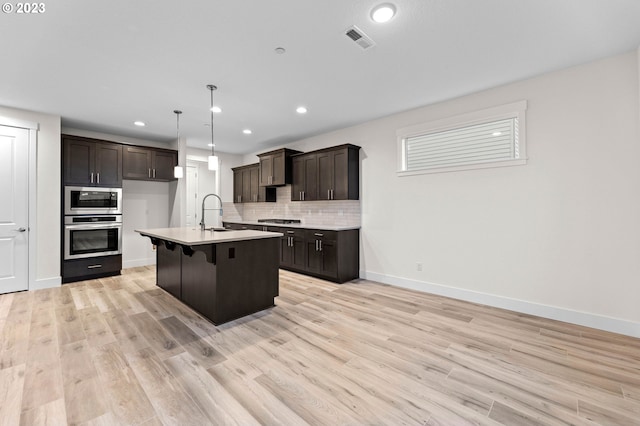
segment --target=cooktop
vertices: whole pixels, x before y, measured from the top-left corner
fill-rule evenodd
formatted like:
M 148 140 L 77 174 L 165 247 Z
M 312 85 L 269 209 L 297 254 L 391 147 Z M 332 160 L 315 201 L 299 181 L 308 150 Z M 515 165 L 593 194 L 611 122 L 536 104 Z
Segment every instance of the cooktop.
M 263 223 L 267 223 L 286 224 L 300 224 L 301 222 L 300 220 L 296 219 L 258 219 L 258 222 Z

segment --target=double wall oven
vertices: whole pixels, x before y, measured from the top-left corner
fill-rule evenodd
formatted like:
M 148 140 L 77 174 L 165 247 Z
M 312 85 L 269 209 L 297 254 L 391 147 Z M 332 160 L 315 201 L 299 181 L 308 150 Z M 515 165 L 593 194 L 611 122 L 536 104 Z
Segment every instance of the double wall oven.
M 111 272 L 109 268 L 110 256 L 116 257 L 121 264 L 122 242 L 122 188 L 81 187 L 66 186 L 64 192 L 64 230 L 63 234 L 65 263 L 63 273 L 65 282 L 71 281 L 66 278 L 77 275 L 79 267 L 86 270 L 86 276 Z M 77 262 L 85 258 L 88 262 Z M 95 258 L 96 262 L 92 262 L 91 258 Z

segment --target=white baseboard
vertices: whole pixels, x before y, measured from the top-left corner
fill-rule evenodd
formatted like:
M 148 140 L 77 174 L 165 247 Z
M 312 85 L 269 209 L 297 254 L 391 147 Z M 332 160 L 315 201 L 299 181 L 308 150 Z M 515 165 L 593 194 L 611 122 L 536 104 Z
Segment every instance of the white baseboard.
M 59 275 L 58 277 L 54 277 L 42 279 L 38 279 L 30 283 L 29 287 L 29 291 L 50 288 L 57 287 L 61 286 L 62 279 Z
M 547 305 L 459 288 L 371 272 L 361 271 L 360 276 L 365 279 L 391 285 L 471 302 L 509 310 L 584 326 L 640 338 L 640 323 L 621 319 L 554 306 Z
M 155 256 L 154 257 L 145 259 L 138 259 L 123 261 L 122 268 L 125 269 L 129 268 L 145 266 L 150 265 L 155 265 L 156 261 Z

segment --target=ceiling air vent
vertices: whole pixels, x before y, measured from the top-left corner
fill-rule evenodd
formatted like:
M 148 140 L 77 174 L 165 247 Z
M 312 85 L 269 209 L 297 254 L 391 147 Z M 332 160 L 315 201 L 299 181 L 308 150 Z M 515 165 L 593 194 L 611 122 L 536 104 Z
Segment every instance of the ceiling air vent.
M 345 35 L 352 40 L 363 49 L 365 50 L 375 45 L 374 41 L 369 37 L 360 29 L 354 25 L 345 31 Z

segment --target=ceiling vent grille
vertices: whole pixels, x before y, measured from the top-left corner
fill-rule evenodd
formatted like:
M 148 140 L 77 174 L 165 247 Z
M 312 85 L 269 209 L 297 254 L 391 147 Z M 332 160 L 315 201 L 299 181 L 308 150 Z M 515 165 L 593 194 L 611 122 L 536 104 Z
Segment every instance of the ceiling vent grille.
M 369 37 L 360 29 L 355 25 L 345 30 L 345 35 L 355 42 L 359 46 L 364 50 L 369 48 L 375 46 L 375 42 Z

